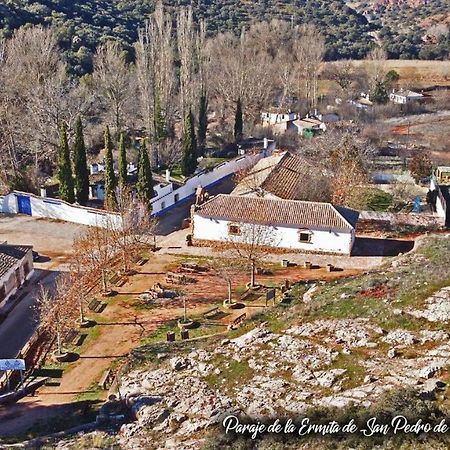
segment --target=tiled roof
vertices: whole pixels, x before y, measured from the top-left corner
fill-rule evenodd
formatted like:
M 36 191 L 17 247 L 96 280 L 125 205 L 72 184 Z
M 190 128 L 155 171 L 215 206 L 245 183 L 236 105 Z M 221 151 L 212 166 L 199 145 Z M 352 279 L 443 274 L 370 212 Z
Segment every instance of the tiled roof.
M 252 191 L 259 189 L 270 193 L 282 199 L 297 200 L 299 192 L 299 186 L 305 181 L 305 177 L 309 177 L 312 171 L 316 170 L 302 158 L 287 152 L 281 155 L 275 155 L 270 157 L 264 158 L 257 163 L 250 173 L 235 189 L 232 194 L 241 195 L 246 194 Z
M 26 255 L 32 248 L 31 246 L 0 245 L 0 279 L 12 268 L 16 265 L 18 261 L 22 260 Z
M 358 216 L 357 212 L 346 208 L 336 207 L 329 203 L 321 203 L 301 201 L 272 199 L 257 197 L 250 197 L 220 194 L 202 205 L 195 213 L 199 216 L 238 222 L 253 223 L 268 225 L 289 225 L 299 227 L 315 227 L 329 229 L 350 230 L 355 227 Z

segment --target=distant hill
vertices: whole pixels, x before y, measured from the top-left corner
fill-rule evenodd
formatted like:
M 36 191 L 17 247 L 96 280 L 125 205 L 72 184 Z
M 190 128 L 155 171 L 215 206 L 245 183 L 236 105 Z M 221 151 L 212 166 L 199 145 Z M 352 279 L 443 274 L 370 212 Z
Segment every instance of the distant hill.
M 53 27 L 73 71 L 79 75 L 91 71 L 92 54 L 99 42 L 109 39 L 119 40 L 131 54 L 133 42 L 137 39 L 137 31 L 154 8 L 155 0 L 42 0 L 31 2 L 27 0 L 5 0 L 0 3 L 0 33 L 9 38 L 17 27 L 29 24 L 41 24 Z M 359 59 L 364 57 L 371 48 L 374 31 L 378 30 L 381 37 L 384 30 L 382 21 L 378 15 L 383 14 L 386 9 L 380 2 L 391 2 L 395 0 L 377 0 L 376 4 L 372 1 L 370 13 L 374 16 L 374 22 L 369 25 L 367 9 L 361 8 L 356 10 L 346 5 L 344 0 L 195 0 L 194 5 L 195 17 L 207 19 L 208 34 L 214 34 L 221 31 L 237 31 L 250 22 L 279 18 L 297 23 L 314 23 L 326 38 L 326 58 L 330 60 L 345 58 Z M 166 0 L 165 4 L 172 10 L 191 3 L 191 0 Z M 420 35 L 414 42 L 415 47 L 409 56 L 413 57 L 421 48 Z M 392 21 L 388 21 L 386 37 L 394 34 L 389 28 Z M 433 0 L 433 4 L 445 4 L 447 0 Z M 383 11 L 378 13 L 377 4 Z
M 448 0 L 372 0 L 354 3 L 351 5 L 367 18 L 372 26 L 376 31 L 375 35 L 384 45 L 389 57 L 395 59 L 447 59 L 450 48 L 450 35 L 449 31 L 450 21 L 450 5 Z

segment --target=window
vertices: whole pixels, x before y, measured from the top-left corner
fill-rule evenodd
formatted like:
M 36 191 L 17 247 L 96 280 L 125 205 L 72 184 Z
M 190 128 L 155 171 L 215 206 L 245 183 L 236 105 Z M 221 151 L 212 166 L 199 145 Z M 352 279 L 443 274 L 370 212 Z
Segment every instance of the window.
M 229 235 L 239 235 L 241 234 L 241 230 L 239 226 L 240 225 L 233 224 L 229 224 L 228 227 L 228 231 Z
M 311 232 L 309 231 L 299 231 L 299 241 L 302 243 L 310 243 L 311 241 Z

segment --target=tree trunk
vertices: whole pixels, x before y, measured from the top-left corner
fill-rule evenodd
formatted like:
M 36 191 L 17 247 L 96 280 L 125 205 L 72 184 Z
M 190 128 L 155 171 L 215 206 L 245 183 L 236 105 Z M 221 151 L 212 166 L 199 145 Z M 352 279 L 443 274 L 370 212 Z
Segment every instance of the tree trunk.
M 106 270 L 104 269 L 102 269 L 102 280 L 103 292 L 106 293 L 107 291 L 107 283 Z
M 228 303 L 231 304 L 232 302 L 232 283 L 230 279 L 227 280 L 228 288 Z
M 60 356 L 62 353 L 62 345 L 60 332 L 58 331 L 56 334 L 57 341 L 57 345 L 58 353 Z
M 255 260 L 252 260 L 251 263 L 251 278 L 250 287 L 255 287 L 256 283 L 255 276 L 256 278 L 256 264 Z
M 84 300 L 80 300 L 80 323 L 83 324 L 85 320 L 84 312 L 83 301 Z

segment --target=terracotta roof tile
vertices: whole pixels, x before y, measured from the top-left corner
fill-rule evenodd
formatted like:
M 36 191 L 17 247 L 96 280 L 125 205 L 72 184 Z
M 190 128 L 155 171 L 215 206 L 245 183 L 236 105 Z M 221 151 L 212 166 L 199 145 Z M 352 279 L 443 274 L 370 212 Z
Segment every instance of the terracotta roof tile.
M 342 230 L 350 230 L 355 227 L 358 216 L 357 212 L 346 208 L 336 207 L 329 203 L 323 203 L 289 200 L 270 199 L 261 197 L 249 197 L 223 194 L 215 197 L 201 206 L 195 213 L 200 216 L 239 222 L 256 223 L 270 225 L 288 225 L 302 227 L 332 228 Z
M 8 271 L 16 265 L 18 261 L 22 260 L 26 255 L 32 248 L 31 246 L 24 246 L 4 245 L 0 245 L 0 278 L 4 276 Z
M 254 167 L 250 173 L 234 190 L 233 194 L 244 195 L 258 187 L 262 190 L 283 199 L 294 200 L 299 199 L 299 186 L 305 181 L 305 177 L 309 178 L 316 169 L 309 163 L 299 156 L 287 152 L 281 155 L 276 155 L 260 160 Z

